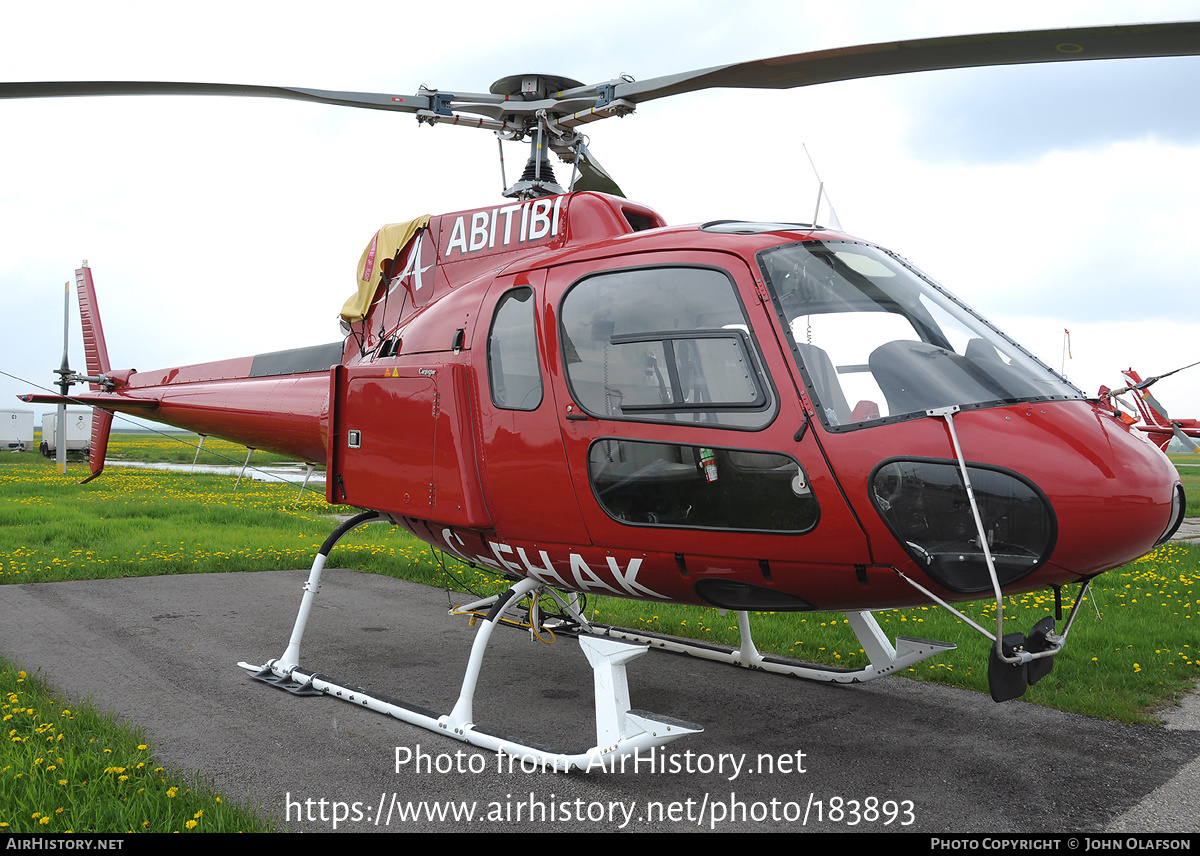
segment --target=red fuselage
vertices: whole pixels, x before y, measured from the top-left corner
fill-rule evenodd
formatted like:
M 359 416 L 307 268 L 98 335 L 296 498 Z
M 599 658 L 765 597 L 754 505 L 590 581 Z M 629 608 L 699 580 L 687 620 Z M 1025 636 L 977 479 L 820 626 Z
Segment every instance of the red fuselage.
M 320 348 L 266 365 L 254 378 L 256 357 L 129 375 L 123 387 L 87 399 L 114 409 L 142 410 L 169 424 L 326 464 L 328 501 L 378 510 L 437 548 L 512 576 L 533 575 L 564 589 L 737 608 L 855 610 L 911 605 L 921 600 L 896 569 L 950 601 L 980 596 L 979 575 L 964 570 L 979 537 L 959 526 L 955 456 L 946 422 L 907 403 L 909 369 L 949 360 L 966 379 L 988 365 L 1007 383 L 1015 359 L 980 361 L 970 344 L 963 355 L 900 297 L 875 297 L 872 306 L 832 302 L 835 272 L 866 296 L 891 277 L 855 257 L 865 245 L 839 234 L 783 224 L 753 228 L 667 228 L 652 210 L 614 197 L 583 193 L 434 217 L 391 269 L 407 273 L 380 287 L 367 319 L 354 325 L 339 361 Z M 1177 514 L 1176 471 L 1159 451 L 1113 415 L 1060 385 L 1040 396 L 1039 378 L 1016 393 L 970 398 L 954 418 L 964 457 L 995 502 L 987 529 L 995 551 L 1011 553 L 1007 592 L 1068 583 L 1126 563 L 1152 549 Z M 838 359 L 835 341 L 819 342 L 820 320 L 868 307 L 868 322 L 891 314 L 919 319 L 903 353 L 890 341 L 856 363 Z M 788 259 L 787 270 L 766 260 L 772 248 L 810 243 L 832 249 L 829 271 Z M 874 375 L 880 385 L 856 404 L 832 387 Z

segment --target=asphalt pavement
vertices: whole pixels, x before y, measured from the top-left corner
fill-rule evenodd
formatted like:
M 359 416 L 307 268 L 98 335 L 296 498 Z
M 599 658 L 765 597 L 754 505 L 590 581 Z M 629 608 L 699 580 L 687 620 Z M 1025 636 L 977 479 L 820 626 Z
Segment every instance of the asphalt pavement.
M 96 706 L 142 725 L 161 764 L 200 775 L 233 800 L 256 804 L 289 829 L 355 831 L 730 831 L 785 830 L 933 832 L 1200 831 L 1194 794 L 1200 792 L 1200 709 L 1194 697 L 1163 726 L 1123 726 L 1014 701 L 999 705 L 979 694 L 892 677 L 856 686 L 825 685 L 753 672 L 654 651 L 629 664 L 632 706 L 705 725 L 705 732 L 668 745 L 653 762 L 619 772 L 557 774 L 540 771 L 328 697 L 296 697 L 252 680 L 235 663 L 264 661 L 283 653 L 307 571 L 195 575 L 6 586 L 0 592 L 0 654 L 76 699 L 89 695 Z M 464 619 L 448 617 L 445 592 L 386 577 L 327 569 L 301 653 L 304 667 L 443 714 L 453 707 L 474 632 Z M 496 630 L 474 704 L 476 724 L 543 745 L 578 751 L 595 743 L 591 670 L 573 638 L 546 645 L 517 630 Z

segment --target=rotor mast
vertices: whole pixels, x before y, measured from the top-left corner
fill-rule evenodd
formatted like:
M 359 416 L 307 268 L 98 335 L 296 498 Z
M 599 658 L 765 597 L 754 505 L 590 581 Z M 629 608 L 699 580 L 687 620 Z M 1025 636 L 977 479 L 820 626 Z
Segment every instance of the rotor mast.
M 60 368 L 54 371 L 59 375 L 59 388 L 62 398 L 68 397 L 72 384 L 72 372 L 69 366 L 68 355 L 70 291 L 70 285 L 69 281 L 64 284 L 64 327 L 63 350 Z M 57 408 L 57 416 L 55 429 L 56 435 L 56 467 L 61 474 L 66 474 L 66 438 L 65 434 L 66 412 L 66 404 L 62 401 Z
M 502 192 L 504 197 L 523 200 L 565 193 L 564 188 L 557 182 L 548 154 L 550 135 L 557 136 L 555 150 L 572 152 L 582 139 L 577 132 L 558 127 L 544 109 L 539 109 L 531 117 L 525 116 L 523 130 L 519 133 L 514 130 L 496 130 L 497 136 L 502 139 L 518 139 L 529 136 L 530 153 L 520 179 Z M 531 74 L 509 76 L 496 81 L 490 87 L 491 94 L 503 96 L 505 102 L 514 101 L 518 102 L 542 101 L 564 90 L 584 86 L 580 82 L 559 76 Z

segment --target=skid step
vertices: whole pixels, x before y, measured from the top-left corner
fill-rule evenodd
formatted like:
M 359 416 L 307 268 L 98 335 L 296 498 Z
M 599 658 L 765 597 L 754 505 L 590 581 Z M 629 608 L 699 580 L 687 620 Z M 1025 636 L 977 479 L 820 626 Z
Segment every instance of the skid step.
M 250 676 L 255 680 L 268 684 L 297 696 L 317 696 L 325 694 L 314 688 L 310 682 L 300 682 L 289 676 L 276 675 L 268 664 Z

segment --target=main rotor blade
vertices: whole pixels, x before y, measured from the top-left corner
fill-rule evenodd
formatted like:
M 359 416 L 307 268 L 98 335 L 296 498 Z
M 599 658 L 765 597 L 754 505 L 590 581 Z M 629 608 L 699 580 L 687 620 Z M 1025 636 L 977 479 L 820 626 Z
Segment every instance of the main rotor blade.
M 1131 389 L 1138 390 L 1143 390 L 1160 380 L 1182 371 L 1200 364 L 1200 362 L 1194 362 L 1194 363 L 1160 375 L 1151 377 L 1131 387 Z
M 614 80 L 604 84 L 579 86 L 532 101 L 510 99 L 507 95 L 450 93 L 421 89 L 428 94 L 403 95 L 220 83 L 110 81 L 106 82 L 72 81 L 0 83 L 0 98 L 22 98 L 139 95 L 203 95 L 276 98 L 353 107 L 423 114 L 419 118 L 458 123 L 456 110 L 488 117 L 493 122 L 478 120 L 475 126 L 494 130 L 510 116 L 525 127 L 543 111 L 547 117 L 571 117 L 575 124 L 629 112 L 639 102 L 711 88 L 784 89 L 845 80 L 932 70 L 1015 64 L 1125 58 L 1200 55 L 1200 22 L 1179 22 L 970 35 L 902 41 L 835 49 L 719 66 L 640 81 Z
M 430 109 L 431 100 L 428 96 L 353 92 L 270 86 L 217 83 L 112 81 L 50 81 L 35 82 L 0 83 L 0 98 L 31 98 L 153 95 L 197 95 L 277 98 L 335 105 L 403 112 L 413 112 Z
M 1200 447 L 1176 425 L 1172 425 L 1172 429 L 1175 436 L 1185 448 L 1194 454 L 1200 453 Z
M 1169 413 L 1146 388 L 1140 388 L 1139 393 L 1151 409 L 1162 415 L 1165 419 L 1170 420 Z
M 1124 25 L 971 35 L 901 41 L 833 49 L 720 66 L 645 80 L 615 85 L 612 96 L 638 102 L 710 88 L 746 88 L 783 89 L 862 78 L 934 70 L 1016 64 L 1144 57 L 1189 56 L 1200 54 L 1200 22 Z

